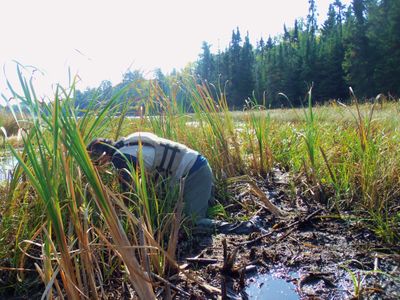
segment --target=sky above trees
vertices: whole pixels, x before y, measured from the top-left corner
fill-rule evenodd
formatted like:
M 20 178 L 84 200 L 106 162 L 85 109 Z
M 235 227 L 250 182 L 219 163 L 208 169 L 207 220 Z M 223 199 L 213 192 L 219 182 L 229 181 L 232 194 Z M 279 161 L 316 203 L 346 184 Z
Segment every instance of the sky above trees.
M 127 69 L 139 69 L 149 76 L 154 69 L 159 67 L 165 72 L 169 72 L 174 68 L 180 69 L 188 63 L 196 60 L 201 52 L 202 40 L 211 44 L 211 51 L 217 52 L 218 48 L 225 49 L 230 41 L 233 29 L 239 27 L 242 32 L 248 31 L 252 42 L 282 33 L 284 24 L 291 28 L 295 19 L 305 18 L 308 11 L 308 0 L 255 0 L 241 1 L 237 0 L 199 1 L 176 0 L 162 1 L 128 1 L 118 0 L 112 1 L 94 0 L 80 1 L 75 0 L 63 1 L 39 0 L 35 1 L 23 0 L 2 0 L 0 4 L 0 34 L 2 41 L 0 56 L 0 63 L 3 68 L 0 77 L 0 92 L 6 93 L 5 77 L 13 83 L 16 76 L 14 60 L 24 65 L 33 65 L 44 73 L 36 72 L 36 84 L 43 93 L 48 93 L 52 83 L 68 84 L 68 69 L 81 78 L 80 87 L 96 86 L 103 80 L 109 80 L 114 83 L 119 82 Z M 318 19 L 321 24 L 325 19 L 330 0 L 317 0 Z M 350 0 L 341 2 L 348 4 Z

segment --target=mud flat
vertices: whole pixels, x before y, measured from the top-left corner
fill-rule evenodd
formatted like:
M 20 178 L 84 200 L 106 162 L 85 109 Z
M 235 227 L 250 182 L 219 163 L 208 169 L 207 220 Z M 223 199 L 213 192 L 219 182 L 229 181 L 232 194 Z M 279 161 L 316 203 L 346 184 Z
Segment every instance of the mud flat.
M 190 294 L 193 299 L 217 299 L 219 295 L 226 299 L 354 299 L 359 296 L 368 299 L 400 299 L 400 258 L 398 245 L 383 245 L 368 228 L 352 216 L 328 210 L 326 205 L 299 186 L 295 194 L 288 193 L 288 175 L 276 169 L 274 176 L 256 181 L 258 185 L 277 207 L 287 214 L 283 217 L 275 217 L 252 194 L 244 192 L 245 184 L 240 188 L 239 184 L 233 188 L 236 192 L 237 204 L 229 208 L 229 212 L 234 216 L 258 215 L 262 222 L 261 226 L 266 230 L 262 233 L 256 232 L 246 235 L 193 233 L 190 239 L 181 242 L 179 257 L 186 270 L 202 279 L 202 284 L 185 280 L 181 277 L 173 279 L 175 286 Z

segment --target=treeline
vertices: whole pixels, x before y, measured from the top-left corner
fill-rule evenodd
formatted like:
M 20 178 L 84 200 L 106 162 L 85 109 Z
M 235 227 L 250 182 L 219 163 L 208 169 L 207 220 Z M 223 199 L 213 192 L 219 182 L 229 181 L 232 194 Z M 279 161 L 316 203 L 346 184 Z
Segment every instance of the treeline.
M 111 82 L 107 80 L 102 81 L 98 88 L 88 88 L 84 91 L 77 90 L 75 93 L 75 102 L 77 107 L 83 109 L 87 107 L 92 101 L 105 101 L 115 96 L 121 95 L 118 101 L 122 103 L 128 101 L 140 105 L 140 101 L 143 96 L 142 89 L 146 90 L 148 83 L 141 72 L 137 70 L 128 71 L 124 74 L 121 82 L 117 85 L 113 86 Z
M 317 22 L 317 9 L 315 0 L 309 0 L 309 12 L 306 19 L 295 20 L 293 26 L 289 28 L 284 25 L 283 34 L 274 37 L 262 38 L 253 46 L 248 35 L 243 35 L 238 28 L 234 30 L 228 47 L 224 50 L 218 49 L 217 53 L 212 53 L 210 44 L 204 41 L 198 61 L 180 72 L 165 75 L 158 69 L 155 77 L 168 94 L 168 84 L 181 76 L 194 75 L 212 85 L 225 91 L 230 107 L 241 108 L 246 98 L 255 98 L 259 102 L 265 98 L 270 106 L 287 105 L 286 96 L 294 106 L 300 106 L 309 88 L 313 85 L 313 100 L 320 103 L 333 99 L 347 99 L 349 95 L 348 87 L 352 87 L 358 97 L 363 98 L 373 97 L 380 93 L 396 97 L 400 95 L 400 0 L 355 0 L 347 7 L 339 0 L 334 0 L 330 6 L 326 19 L 319 29 Z M 120 86 L 129 82 L 133 76 L 124 79 Z M 81 93 L 82 99 L 87 98 L 85 94 Z M 108 84 L 109 90 L 114 89 Z M 282 92 L 286 97 L 281 97 Z
M 348 98 L 348 87 L 351 86 L 358 97 L 371 97 L 381 93 L 400 95 L 400 0 L 353 0 L 349 7 L 345 7 L 340 0 L 336 0 L 330 5 L 326 21 L 318 29 L 316 16 L 317 12 L 314 0 L 309 0 L 309 12 L 306 20 L 295 20 L 293 28 L 284 27 L 284 32 L 281 36 L 260 40 L 255 47 L 250 43 L 248 34 L 242 38 L 239 29 L 233 30 L 230 46 L 218 54 L 211 54 L 209 43 L 203 42 L 203 50 L 197 65 L 196 72 L 211 83 L 224 82 L 228 81 L 227 92 L 232 105 L 241 107 L 244 98 L 252 96 L 253 90 L 257 99 L 261 99 L 264 91 L 270 102 L 282 102 L 276 97 L 280 93 L 284 93 L 294 105 L 299 105 L 310 86 L 313 85 L 313 99 L 320 102 L 335 98 Z

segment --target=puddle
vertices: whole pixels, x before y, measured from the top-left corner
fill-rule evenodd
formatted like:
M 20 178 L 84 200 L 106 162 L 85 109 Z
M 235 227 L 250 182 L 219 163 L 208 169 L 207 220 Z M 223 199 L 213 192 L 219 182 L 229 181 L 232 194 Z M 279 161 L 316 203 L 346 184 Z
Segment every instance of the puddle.
M 10 172 L 13 170 L 17 163 L 17 161 L 14 157 L 10 156 L 0 156 L 0 182 L 5 181 L 10 179 Z
M 277 299 L 288 300 L 296 300 L 300 299 L 299 295 L 295 292 L 295 286 L 291 283 L 286 281 L 286 280 L 275 277 L 270 274 L 265 274 L 256 276 L 252 279 L 245 291 L 249 299 L 256 299 L 260 300 L 263 299 L 267 300 L 269 299 L 273 300 Z

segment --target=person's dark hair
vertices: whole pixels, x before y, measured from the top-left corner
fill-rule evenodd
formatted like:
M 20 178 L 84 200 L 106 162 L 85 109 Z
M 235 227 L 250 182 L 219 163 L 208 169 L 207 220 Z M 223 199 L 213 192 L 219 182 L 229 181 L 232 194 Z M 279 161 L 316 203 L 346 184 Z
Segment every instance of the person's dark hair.
M 90 143 L 87 147 L 87 151 L 89 152 L 91 156 L 100 156 L 104 153 L 107 155 L 111 156 L 114 154 L 115 150 L 113 145 L 114 145 L 113 141 L 109 139 L 99 138 L 98 138 L 90 142 Z

